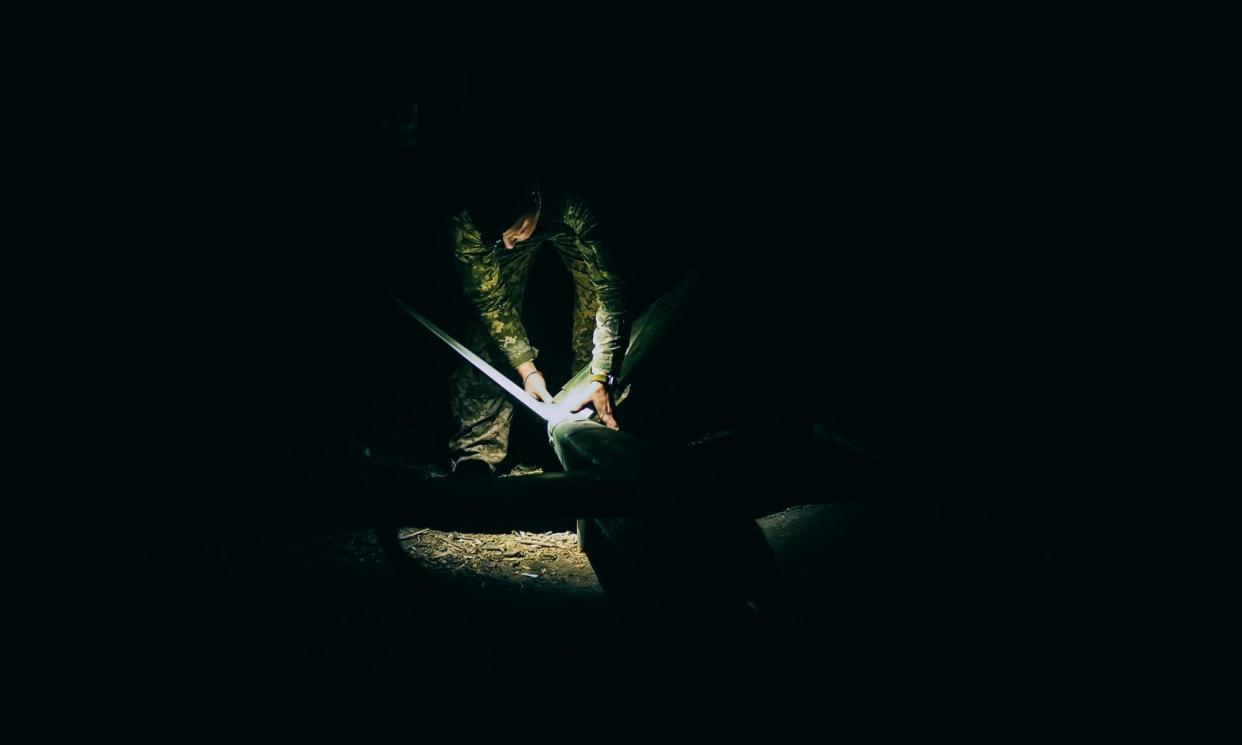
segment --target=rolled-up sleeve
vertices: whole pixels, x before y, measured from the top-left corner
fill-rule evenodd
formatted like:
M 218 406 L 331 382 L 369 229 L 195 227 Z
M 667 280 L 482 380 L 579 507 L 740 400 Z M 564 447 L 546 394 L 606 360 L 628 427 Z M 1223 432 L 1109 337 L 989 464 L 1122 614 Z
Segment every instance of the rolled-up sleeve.
M 575 232 L 578 247 L 586 261 L 591 281 L 599 300 L 596 316 L 596 325 L 592 337 L 593 343 L 591 373 L 608 373 L 619 375 L 623 358 L 627 319 L 624 294 L 625 288 L 618 259 L 614 252 L 614 242 L 596 212 L 583 200 L 571 197 L 566 204 L 565 222 Z

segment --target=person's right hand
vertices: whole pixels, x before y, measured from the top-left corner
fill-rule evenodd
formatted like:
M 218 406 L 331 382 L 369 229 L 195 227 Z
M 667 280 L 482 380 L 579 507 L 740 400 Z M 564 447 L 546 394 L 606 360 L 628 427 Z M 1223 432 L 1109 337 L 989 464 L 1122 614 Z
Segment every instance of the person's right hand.
M 544 377 L 542 372 L 535 370 L 527 375 L 524 382 L 524 388 L 525 392 L 537 400 L 547 403 L 551 403 L 554 397 L 549 391 Z
M 568 392 L 565 399 L 560 403 L 572 413 L 583 411 L 585 407 L 590 406 L 603 424 L 611 429 L 616 430 L 620 429 L 613 412 L 613 402 L 610 393 L 602 383 L 595 381 L 588 382 Z

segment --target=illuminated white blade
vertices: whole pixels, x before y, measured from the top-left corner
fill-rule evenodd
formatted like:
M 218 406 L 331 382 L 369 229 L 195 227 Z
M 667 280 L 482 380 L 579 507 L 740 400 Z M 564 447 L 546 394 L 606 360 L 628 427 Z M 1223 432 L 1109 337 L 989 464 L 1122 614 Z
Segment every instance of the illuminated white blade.
M 559 420 L 573 416 L 553 405 L 537 401 L 515 383 L 469 349 L 458 342 L 428 319 L 411 308 L 394 295 L 393 299 L 412 316 L 474 366 L 503 388 L 522 404 L 546 421 Z

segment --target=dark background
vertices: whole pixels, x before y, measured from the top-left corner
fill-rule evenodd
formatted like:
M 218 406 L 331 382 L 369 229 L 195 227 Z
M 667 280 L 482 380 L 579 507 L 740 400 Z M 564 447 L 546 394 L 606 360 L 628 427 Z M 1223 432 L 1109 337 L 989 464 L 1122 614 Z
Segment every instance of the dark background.
M 137 135 L 155 156 L 150 223 L 161 238 L 153 320 L 177 344 L 175 377 L 149 381 L 178 423 L 171 441 L 193 464 L 169 477 L 176 488 L 154 498 L 142 536 L 168 556 L 169 526 L 207 520 L 245 530 L 248 510 L 271 486 L 351 484 L 361 442 L 402 442 L 407 460 L 447 468 L 448 376 L 457 358 L 391 303 L 391 291 L 452 331 L 463 312 L 443 222 L 462 187 L 512 157 L 586 193 L 612 220 L 638 309 L 693 267 L 701 277 L 693 307 L 658 363 L 657 415 L 618 417 L 627 430 L 677 447 L 704 433 L 795 412 L 819 417 L 887 461 L 932 468 L 927 495 L 991 535 L 982 542 L 1039 563 L 1040 599 L 1063 604 L 1075 525 L 1056 515 L 1081 485 L 1049 482 L 1084 434 L 1063 413 L 1079 374 L 1076 296 L 1085 274 L 1078 252 L 1095 238 L 1076 224 L 1092 186 L 1099 88 L 1054 45 L 1002 22 L 986 36 L 956 28 L 955 19 L 901 18 L 870 25 L 779 23 L 725 30 L 709 22 L 621 30 L 606 39 L 598 27 L 530 30 L 492 38 L 430 21 L 404 37 L 336 39 L 286 32 L 229 34 L 171 51 L 182 65 L 154 74 Z M 527 292 L 526 324 L 555 385 L 568 373 L 570 280 L 549 252 L 537 265 Z M 513 460 L 556 468 L 539 426 L 518 416 Z M 995 557 L 969 549 L 956 558 L 986 568 Z M 218 595 L 242 617 L 244 604 L 224 582 Z M 778 425 L 764 443 L 768 454 L 783 446 Z M 968 593 L 1005 582 L 1000 569 Z M 185 633 L 211 633 L 207 620 Z M 1015 634 L 1038 633 L 1034 620 Z
M 183 204 L 195 218 L 178 228 L 191 247 L 184 273 L 208 336 L 195 365 L 226 397 L 237 433 L 296 428 L 336 450 L 346 437 L 413 427 L 426 429 L 426 460 L 442 463 L 448 427 L 445 376 L 456 360 L 387 299 L 391 290 L 450 329 L 461 313 L 443 220 L 461 187 L 512 157 L 586 193 L 611 216 L 639 308 L 693 266 L 701 275 L 701 293 L 677 346 L 678 398 L 707 429 L 765 412 L 775 402 L 824 412 L 889 453 L 967 463 L 976 473 L 1033 444 L 1033 421 L 1058 382 L 1044 346 L 1067 298 L 1048 284 L 1074 272 L 1057 257 L 1067 176 L 1059 171 L 1065 148 L 1087 136 L 1070 124 L 1080 103 L 1070 89 L 1054 90 L 1039 59 L 1006 48 L 1004 39 L 968 45 L 897 29 L 848 40 L 787 36 L 782 44 L 705 49 L 677 36 L 645 44 L 577 38 L 561 46 L 448 42 L 434 35 L 388 41 L 233 40 L 199 64 L 177 92 L 191 91 L 169 157 L 192 174 Z M 568 366 L 568 280 L 551 257 L 544 257 L 528 291 L 527 322 L 555 384 Z

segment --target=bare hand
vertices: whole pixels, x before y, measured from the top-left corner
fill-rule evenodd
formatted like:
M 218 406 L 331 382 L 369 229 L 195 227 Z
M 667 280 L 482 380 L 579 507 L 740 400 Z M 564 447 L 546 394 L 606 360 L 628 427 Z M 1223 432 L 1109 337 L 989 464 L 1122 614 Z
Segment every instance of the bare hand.
M 552 395 L 549 391 L 543 373 L 536 370 L 527 375 L 524 382 L 524 388 L 525 392 L 537 400 L 547 403 L 551 403 L 553 399 Z
M 539 218 L 539 212 L 533 212 L 522 216 L 509 228 L 503 232 L 502 237 L 505 248 L 511 250 L 519 242 L 529 239 L 533 234 Z
M 613 414 L 613 404 L 611 394 L 601 382 L 591 380 L 589 383 L 570 392 L 563 404 L 572 412 L 579 411 L 588 405 L 592 407 L 604 425 L 615 430 L 619 430 L 619 426 Z

